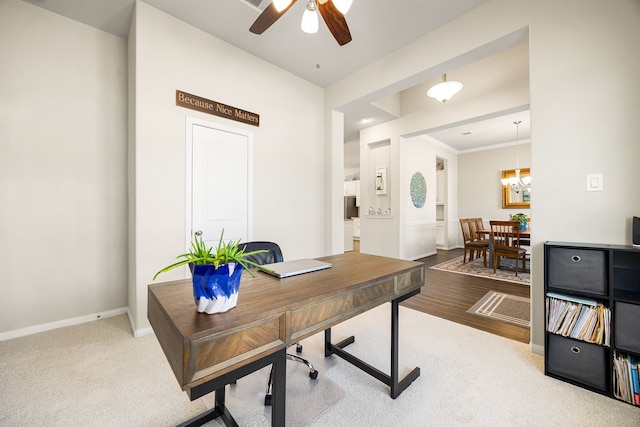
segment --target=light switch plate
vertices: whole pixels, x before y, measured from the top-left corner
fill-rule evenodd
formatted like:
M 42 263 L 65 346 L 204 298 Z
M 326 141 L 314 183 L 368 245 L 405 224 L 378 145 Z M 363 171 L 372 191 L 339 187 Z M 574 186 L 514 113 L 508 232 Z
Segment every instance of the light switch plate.
M 587 176 L 586 183 L 587 181 L 586 188 L 587 186 L 586 191 L 603 191 L 603 174 L 599 173 L 601 174 L 588 174 Z

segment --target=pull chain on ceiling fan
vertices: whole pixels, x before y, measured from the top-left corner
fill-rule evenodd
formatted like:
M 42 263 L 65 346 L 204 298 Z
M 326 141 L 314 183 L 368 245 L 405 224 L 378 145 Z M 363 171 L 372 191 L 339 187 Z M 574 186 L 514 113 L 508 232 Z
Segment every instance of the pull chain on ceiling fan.
M 314 4 L 330 31 L 340 46 L 347 44 L 352 40 L 350 32 L 346 21 L 344 15 L 350 8 L 352 0 L 310 0 L 311 7 L 307 6 L 305 13 L 308 19 L 307 11 L 313 10 Z M 295 2 L 295 0 L 273 0 L 250 27 L 250 32 L 257 34 L 261 34 L 265 31 L 283 15 Z M 313 16 L 316 20 L 318 16 Z

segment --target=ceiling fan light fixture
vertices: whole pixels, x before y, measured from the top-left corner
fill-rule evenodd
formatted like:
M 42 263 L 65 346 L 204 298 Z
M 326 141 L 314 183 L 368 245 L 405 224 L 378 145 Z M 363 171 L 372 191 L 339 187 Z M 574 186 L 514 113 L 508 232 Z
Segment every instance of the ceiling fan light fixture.
M 317 11 L 316 6 L 313 0 L 310 0 L 306 6 L 305 11 L 302 17 L 301 26 L 302 31 L 312 34 L 318 32 L 319 27 L 319 23 Z
M 443 103 L 449 100 L 463 88 L 463 84 L 457 81 L 446 81 L 446 74 L 443 74 L 443 81 L 431 87 L 427 92 L 428 96 L 437 100 Z
M 335 7 L 344 15 L 346 15 L 350 8 L 352 4 L 353 0 L 331 0 Z
M 273 0 L 273 4 L 277 11 L 280 12 L 287 8 L 288 5 L 294 0 Z

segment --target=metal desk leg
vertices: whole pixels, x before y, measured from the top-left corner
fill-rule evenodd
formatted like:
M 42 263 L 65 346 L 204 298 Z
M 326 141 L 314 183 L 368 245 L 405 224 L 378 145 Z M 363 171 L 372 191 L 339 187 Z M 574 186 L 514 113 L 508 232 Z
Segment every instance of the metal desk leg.
M 240 367 L 231 372 L 187 390 L 190 400 L 194 400 L 211 392 L 215 392 L 215 403 L 213 408 L 179 425 L 178 427 L 193 427 L 200 426 L 211 420 L 219 417 L 227 427 L 238 427 L 237 423 L 232 416 L 225 404 L 225 386 L 230 383 L 263 367 L 272 364 L 274 373 L 272 395 L 272 426 L 276 427 L 285 426 L 286 388 L 286 349 L 284 348 L 272 354 Z
M 274 361 L 273 366 L 272 398 L 272 416 L 271 425 L 274 427 L 284 426 L 285 424 L 286 387 L 286 350 L 283 350 L 283 357 L 278 357 L 276 361 Z
M 355 341 L 354 335 L 336 344 L 331 344 L 331 328 L 325 329 L 325 357 L 335 354 L 382 382 L 391 387 L 390 394 L 391 398 L 396 399 L 420 374 L 420 370 L 417 366 L 407 375 L 402 380 L 398 381 L 398 366 L 399 358 L 398 354 L 399 340 L 399 304 L 403 301 L 421 292 L 419 288 L 413 291 L 392 301 L 391 324 L 391 359 L 390 376 L 383 372 L 345 351 L 344 348 Z

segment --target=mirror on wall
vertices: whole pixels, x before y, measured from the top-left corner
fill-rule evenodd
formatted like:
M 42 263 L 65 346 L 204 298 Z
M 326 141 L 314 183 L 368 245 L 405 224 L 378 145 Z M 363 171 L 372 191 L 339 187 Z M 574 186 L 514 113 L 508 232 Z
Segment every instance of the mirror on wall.
M 530 188 L 531 179 L 530 174 L 530 168 L 524 168 L 517 170 L 503 170 L 501 182 L 502 190 L 502 208 L 508 209 L 511 208 L 530 208 L 530 199 L 531 195 Z

